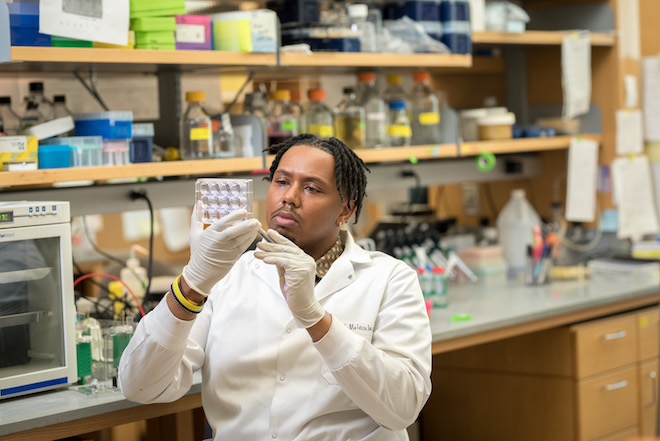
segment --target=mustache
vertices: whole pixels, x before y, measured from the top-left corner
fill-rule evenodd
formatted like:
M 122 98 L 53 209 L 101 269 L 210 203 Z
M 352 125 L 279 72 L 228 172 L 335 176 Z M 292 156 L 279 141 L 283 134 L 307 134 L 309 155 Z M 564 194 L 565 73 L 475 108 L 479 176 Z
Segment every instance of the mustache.
M 287 206 L 282 206 L 276 210 L 271 213 L 271 218 L 282 212 L 286 213 L 292 217 L 295 221 L 300 222 L 300 220 L 298 216 L 294 211 L 289 208 L 285 207 Z

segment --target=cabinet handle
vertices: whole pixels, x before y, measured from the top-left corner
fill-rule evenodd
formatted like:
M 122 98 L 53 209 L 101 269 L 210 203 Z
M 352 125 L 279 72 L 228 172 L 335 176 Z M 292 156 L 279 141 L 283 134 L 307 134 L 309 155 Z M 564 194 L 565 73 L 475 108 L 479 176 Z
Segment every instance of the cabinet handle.
M 627 380 L 623 380 L 615 383 L 609 384 L 602 387 L 606 390 L 609 391 L 620 389 L 626 387 L 628 384 Z
M 605 334 L 603 337 L 604 340 L 614 340 L 626 337 L 627 333 L 626 331 L 621 331 L 612 333 L 609 334 Z
M 652 371 L 647 374 L 651 379 L 652 380 L 652 384 L 653 398 L 651 402 L 644 405 L 646 407 L 652 407 L 656 404 L 657 400 L 657 375 L 655 371 Z

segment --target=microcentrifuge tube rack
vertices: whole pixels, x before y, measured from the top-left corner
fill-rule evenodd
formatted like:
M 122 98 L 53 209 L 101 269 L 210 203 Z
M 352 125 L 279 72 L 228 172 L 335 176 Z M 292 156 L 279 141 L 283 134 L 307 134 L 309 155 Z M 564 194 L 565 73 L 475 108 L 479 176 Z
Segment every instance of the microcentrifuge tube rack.
M 205 224 L 211 224 L 233 211 L 241 209 L 247 210 L 246 220 L 253 216 L 253 198 L 252 179 L 202 178 L 196 181 L 195 188 L 195 195 L 197 203 L 197 220 Z

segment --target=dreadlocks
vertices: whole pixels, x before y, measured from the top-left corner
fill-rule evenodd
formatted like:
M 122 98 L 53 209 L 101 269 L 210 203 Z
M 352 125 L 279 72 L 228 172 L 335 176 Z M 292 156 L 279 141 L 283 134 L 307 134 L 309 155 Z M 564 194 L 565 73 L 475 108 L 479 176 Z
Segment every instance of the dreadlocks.
M 356 224 L 361 210 L 367 183 L 365 170 L 370 171 L 361 159 L 345 144 L 337 138 L 320 138 L 311 134 L 301 134 L 281 143 L 270 147 L 270 151 L 275 151 L 276 155 L 271 165 L 269 177 L 264 178 L 270 182 L 279 165 L 280 159 L 287 150 L 294 146 L 303 145 L 320 149 L 332 155 L 335 160 L 335 174 L 336 187 L 342 202 L 346 202 L 342 190 L 344 188 L 348 202 L 353 201 L 355 205 L 355 222 Z

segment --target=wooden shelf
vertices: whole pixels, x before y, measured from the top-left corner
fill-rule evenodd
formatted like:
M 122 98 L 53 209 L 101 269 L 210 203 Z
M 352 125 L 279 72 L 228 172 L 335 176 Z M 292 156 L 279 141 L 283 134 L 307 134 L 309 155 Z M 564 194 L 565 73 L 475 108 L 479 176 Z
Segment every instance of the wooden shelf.
M 469 68 L 472 64 L 472 55 L 440 54 L 392 54 L 370 53 L 324 52 L 312 54 L 282 53 L 279 67 L 275 53 L 249 53 L 210 51 L 116 49 L 40 47 L 11 47 L 12 62 L 3 64 L 0 70 L 29 70 L 74 69 L 92 65 L 97 68 L 111 70 L 136 70 L 140 71 L 177 70 L 183 71 L 197 69 L 221 68 L 229 69 L 257 67 L 281 69 L 285 71 L 291 68 L 321 68 L 352 69 L 358 67 L 431 68 Z
M 272 53 L 249 53 L 214 51 L 158 50 L 91 48 L 29 47 L 11 47 L 11 54 L 12 62 L 1 65 L 0 70 L 31 70 L 74 69 L 93 65 L 99 68 L 113 70 L 154 71 L 166 69 L 181 71 L 205 68 L 230 68 L 265 67 L 276 65 L 276 55 Z
M 240 172 L 247 172 L 263 169 L 261 157 L 185 161 L 175 161 L 132 164 L 120 166 L 80 167 L 53 169 L 45 169 L 33 171 L 0 172 L 0 186 L 19 186 L 46 185 L 60 182 L 81 181 L 104 181 L 116 179 L 143 177 L 171 176 L 217 174 Z
M 129 178 L 147 178 L 173 176 L 182 176 L 219 175 L 231 173 L 266 173 L 261 157 L 238 158 L 132 164 L 123 166 L 112 166 L 47 169 L 32 171 L 0 172 L 0 187 L 13 187 L 46 186 L 63 182 L 119 180 Z M 474 156 L 486 151 L 496 154 L 517 153 L 564 149 L 569 147 L 571 136 L 548 138 L 531 138 L 500 141 L 484 141 L 462 144 L 460 154 L 455 144 L 445 144 L 375 149 L 361 149 L 355 151 L 367 164 L 409 162 L 415 163 L 420 160 L 449 159 L 461 156 Z M 600 135 L 583 135 L 588 138 L 600 141 Z M 271 163 L 273 156 L 268 156 L 266 163 Z
M 489 152 L 495 154 L 519 153 L 567 149 L 573 136 L 557 136 L 546 138 L 525 138 L 497 141 L 487 141 L 469 142 L 461 144 L 460 149 L 460 156 L 475 156 L 485 152 Z M 601 135 L 589 134 L 587 135 L 579 135 L 585 138 L 601 142 Z
M 474 32 L 472 35 L 472 40 L 474 44 L 513 45 L 561 45 L 563 38 L 574 33 L 573 31 L 528 31 L 521 33 L 495 32 L 487 31 L 485 32 Z M 600 46 L 607 47 L 612 46 L 616 43 L 616 38 L 614 34 L 602 33 L 591 33 L 591 42 L 592 46 Z
M 424 67 L 428 68 L 455 67 L 468 68 L 472 63 L 472 55 L 448 54 L 408 54 L 329 52 L 318 52 L 311 55 L 296 53 L 281 53 L 281 67 L 337 67 L 341 68 L 350 67 L 394 67 L 398 68 L 407 67 L 415 68 Z

